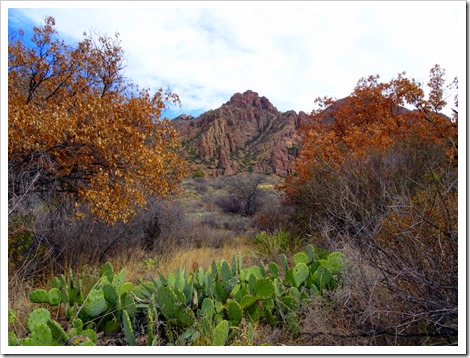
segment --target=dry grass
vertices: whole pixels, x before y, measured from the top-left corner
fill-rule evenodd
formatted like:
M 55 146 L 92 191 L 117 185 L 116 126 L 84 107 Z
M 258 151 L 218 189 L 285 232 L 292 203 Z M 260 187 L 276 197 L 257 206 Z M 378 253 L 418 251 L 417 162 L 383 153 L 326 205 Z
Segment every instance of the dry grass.
M 19 337 L 24 337 L 28 331 L 27 324 L 27 320 L 29 313 L 39 306 L 38 305 L 30 302 L 29 299 L 29 293 L 34 289 L 43 287 L 32 287 L 30 283 L 17 279 L 9 281 L 8 290 L 9 309 L 14 310 L 17 319 L 13 324 L 9 325 L 9 330 L 15 333 Z
M 217 261 L 223 259 L 229 262 L 239 253 L 242 255 L 244 265 L 249 265 L 257 263 L 259 259 L 248 244 L 246 238 L 236 238 L 217 248 L 208 246 L 195 248 L 178 247 L 163 255 L 153 255 L 141 249 L 133 249 L 132 252 L 122 252 L 110 260 L 116 271 L 125 267 L 127 274 L 127 279 L 132 282 L 136 283 L 139 279 L 147 277 L 150 275 L 157 275 L 157 270 L 166 275 L 170 272 L 176 272 L 176 268 L 184 268 L 190 272 L 199 267 L 206 269 L 211 266 L 212 260 Z
M 244 239 L 239 239 L 234 241 L 240 241 L 240 244 L 234 243 L 227 244 L 220 248 L 206 247 L 197 248 L 189 250 L 177 250 L 172 254 L 165 256 L 158 266 L 160 270 L 165 273 L 170 272 L 175 272 L 178 267 L 191 271 L 199 267 L 206 269 L 210 266 L 213 260 L 217 261 L 223 259 L 231 263 L 233 257 L 240 253 L 243 259 L 244 265 L 254 264 L 258 259 L 251 249 L 246 243 Z

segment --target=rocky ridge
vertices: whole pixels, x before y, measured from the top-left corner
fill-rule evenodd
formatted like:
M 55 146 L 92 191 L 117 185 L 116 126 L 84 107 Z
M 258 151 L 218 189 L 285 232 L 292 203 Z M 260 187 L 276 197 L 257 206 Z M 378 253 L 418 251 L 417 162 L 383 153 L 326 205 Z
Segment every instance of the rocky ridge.
M 285 176 L 289 174 L 293 163 L 298 153 L 298 146 L 300 139 L 296 131 L 307 115 L 303 112 L 297 113 L 293 111 L 281 112 L 276 109 L 266 97 L 261 97 L 255 92 L 249 90 L 243 93 L 235 93 L 230 100 L 217 109 L 207 111 L 197 118 L 186 115 L 181 115 L 172 121 L 179 134 L 183 147 L 183 153 L 193 166 L 193 172 L 200 172 L 208 176 L 230 175 L 242 172 L 253 172 Z

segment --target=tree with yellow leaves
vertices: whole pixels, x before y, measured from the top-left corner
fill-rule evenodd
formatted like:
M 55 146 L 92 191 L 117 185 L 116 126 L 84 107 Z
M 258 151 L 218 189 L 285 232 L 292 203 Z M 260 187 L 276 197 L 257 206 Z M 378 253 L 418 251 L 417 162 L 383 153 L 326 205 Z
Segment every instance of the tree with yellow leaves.
M 145 205 L 150 196 L 164 197 L 174 191 L 185 173 L 183 162 L 177 154 L 178 142 L 175 131 L 169 121 L 160 119 L 162 111 L 170 102 L 179 103 L 178 96 L 162 89 L 153 94 L 147 89 L 140 89 L 123 76 L 124 52 L 120 45 L 118 33 L 113 37 L 84 34 L 83 39 L 75 46 L 68 45 L 58 37 L 53 17 L 47 17 L 43 26 L 34 28 L 31 47 L 24 44 L 22 32 L 9 41 L 8 56 L 8 131 L 9 195 L 13 202 L 27 192 L 55 194 L 62 193 L 73 198 L 78 203 L 88 203 L 92 213 L 110 223 L 120 220 L 128 220 L 134 213 L 136 208 Z

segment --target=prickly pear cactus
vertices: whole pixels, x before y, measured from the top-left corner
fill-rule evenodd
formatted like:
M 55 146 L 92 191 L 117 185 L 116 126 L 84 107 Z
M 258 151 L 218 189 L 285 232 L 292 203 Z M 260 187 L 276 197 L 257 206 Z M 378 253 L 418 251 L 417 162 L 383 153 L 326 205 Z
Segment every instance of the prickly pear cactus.
M 28 327 L 31 333 L 32 332 L 33 332 L 35 327 L 40 324 L 44 323 L 45 324 L 51 319 L 51 315 L 49 311 L 47 309 L 43 308 L 39 308 L 30 313 L 30 314 L 28 318 Z
M 263 263 L 263 262 L 260 261 L 258 265 L 259 269 L 260 269 L 260 273 L 262 278 L 265 278 L 267 275 L 266 269 Z
M 310 273 L 308 266 L 303 262 L 298 262 L 300 263 L 296 264 L 292 271 L 292 276 L 296 287 L 298 288 L 308 277 Z
M 118 301 L 118 293 L 116 287 L 111 284 L 107 283 L 102 286 L 103 295 L 108 305 L 108 306 L 112 307 L 116 305 Z
M 223 281 L 227 281 L 231 279 L 232 277 L 232 270 L 231 270 L 229 265 L 225 260 L 221 260 L 220 267 L 220 272 L 221 280 Z
M 222 320 L 215 328 L 213 334 L 213 342 L 212 342 L 214 346 L 224 346 L 226 343 L 229 333 L 230 325 L 229 327 L 229 322 L 225 320 Z
M 281 262 L 281 266 L 283 270 L 285 276 L 287 274 L 288 270 L 288 265 L 287 258 L 285 254 L 281 254 L 280 256 Z
M 200 310 L 199 309 L 200 314 L 200 318 L 204 316 L 210 318 L 211 320 L 215 313 L 215 310 L 213 300 L 210 298 L 206 297 L 202 302 Z
M 169 319 L 175 318 L 176 314 L 176 302 L 178 301 L 177 296 L 172 288 L 166 286 L 162 286 L 157 288 L 155 295 L 158 307 L 164 316 Z
M 47 324 L 51 332 L 52 336 L 56 341 L 61 342 L 65 342 L 70 338 L 69 336 L 60 325 L 59 323 L 53 320 L 48 320 Z
M 227 301 L 226 309 L 228 317 L 232 326 L 238 326 L 242 320 L 242 309 L 240 305 L 237 301 L 231 299 Z
M 258 280 L 257 280 L 254 286 L 254 290 L 255 296 L 259 299 L 263 299 L 263 300 L 272 298 L 274 294 L 274 285 L 271 279 L 267 278 L 263 278 Z
M 132 293 L 128 292 L 130 293 L 125 294 L 124 303 L 123 307 L 127 312 L 130 318 L 134 318 L 137 309 L 135 301 L 133 296 Z
M 314 249 L 313 245 L 309 244 L 306 248 L 306 252 L 308 259 L 308 260 L 307 264 L 311 264 L 313 262 L 314 258 Z
M 106 275 L 109 281 L 110 276 L 113 279 L 111 280 L 110 281 L 114 287 L 115 286 L 117 288 L 121 287 L 124 284 L 126 276 L 126 271 L 127 270 L 123 269 L 118 273 L 114 276 L 112 276 L 112 270 L 106 269 L 106 271 L 111 271 L 111 276 L 109 272 L 106 272 Z
M 300 263 L 308 264 L 309 260 L 309 259 L 307 254 L 303 252 L 300 252 L 294 255 L 294 264 L 297 265 Z
M 53 306 L 57 306 L 58 305 L 62 302 L 62 298 L 60 290 L 57 288 L 53 288 L 49 290 L 48 295 L 48 303 Z
M 300 327 L 299 320 L 297 316 L 296 312 L 289 312 L 287 316 L 287 320 L 288 328 L 291 334 L 295 336 L 299 335 L 300 333 Z
M 329 286 L 332 280 L 332 275 L 329 269 L 321 266 L 317 270 L 315 274 L 316 274 L 316 283 L 317 287 L 320 291 L 320 292 Z
M 92 317 L 97 317 L 101 314 L 106 311 L 107 307 L 106 298 L 105 300 L 104 294 L 102 289 L 93 289 L 89 294 L 87 298 L 82 307 L 86 313 Z
M 114 270 L 112 265 L 110 262 L 106 262 L 102 267 L 100 272 L 102 277 L 106 277 L 109 283 L 111 283 L 113 282 L 114 274 Z
M 32 303 L 48 303 L 48 293 L 46 290 L 40 289 L 36 289 L 30 293 L 29 298 Z
M 129 316 L 126 310 L 124 310 L 123 313 L 123 324 L 125 336 L 128 343 L 128 345 L 132 346 L 136 345 L 135 337 L 131 321 Z
M 278 278 L 279 276 L 279 269 L 278 265 L 274 262 L 271 262 L 268 264 L 268 268 L 271 274 L 274 278 Z
M 34 328 L 31 333 L 31 341 L 26 345 L 41 346 L 47 346 L 51 345 L 52 341 L 52 334 L 50 329 L 46 323 L 38 323 Z
M 175 317 L 179 326 L 182 327 L 188 327 L 193 325 L 195 321 L 195 317 L 193 311 L 187 306 L 180 306 L 176 311 L 176 313 Z
M 58 277 L 53 277 L 51 280 L 50 284 L 50 288 L 58 288 L 60 290 L 63 286 L 62 287 L 61 282 Z
M 321 266 L 323 266 L 329 269 L 332 275 L 334 275 L 340 273 L 344 268 L 344 256 L 342 253 L 338 252 L 334 252 L 328 255 L 326 262 Z

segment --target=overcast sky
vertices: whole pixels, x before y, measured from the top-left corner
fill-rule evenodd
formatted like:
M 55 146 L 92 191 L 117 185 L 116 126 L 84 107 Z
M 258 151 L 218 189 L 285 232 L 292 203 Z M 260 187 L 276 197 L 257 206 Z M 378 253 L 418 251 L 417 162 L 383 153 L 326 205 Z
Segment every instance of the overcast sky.
M 139 85 L 153 89 L 168 87 L 180 96 L 182 108 L 173 108 L 168 117 L 181 113 L 198 115 L 204 111 L 218 107 L 230 99 L 232 94 L 250 89 L 266 97 L 280 110 L 311 111 L 314 107 L 313 100 L 320 95 L 341 98 L 350 94 L 359 79 L 377 73 L 386 82 L 402 71 L 419 80 L 426 81 L 429 69 L 437 63 L 446 69 L 449 81 L 456 76 L 464 80 L 464 74 L 458 72 L 465 68 L 465 45 L 466 1 L 376 2 L 321 2 L 311 1 L 299 2 L 258 2 L 141 2 L 81 2 L 10 2 L 8 14 L 9 28 L 31 28 L 41 24 L 47 14 L 55 17 L 57 30 L 68 41 L 74 42 L 82 38 L 83 32 L 92 29 L 100 33 L 111 35 L 118 32 L 127 55 L 126 76 Z

